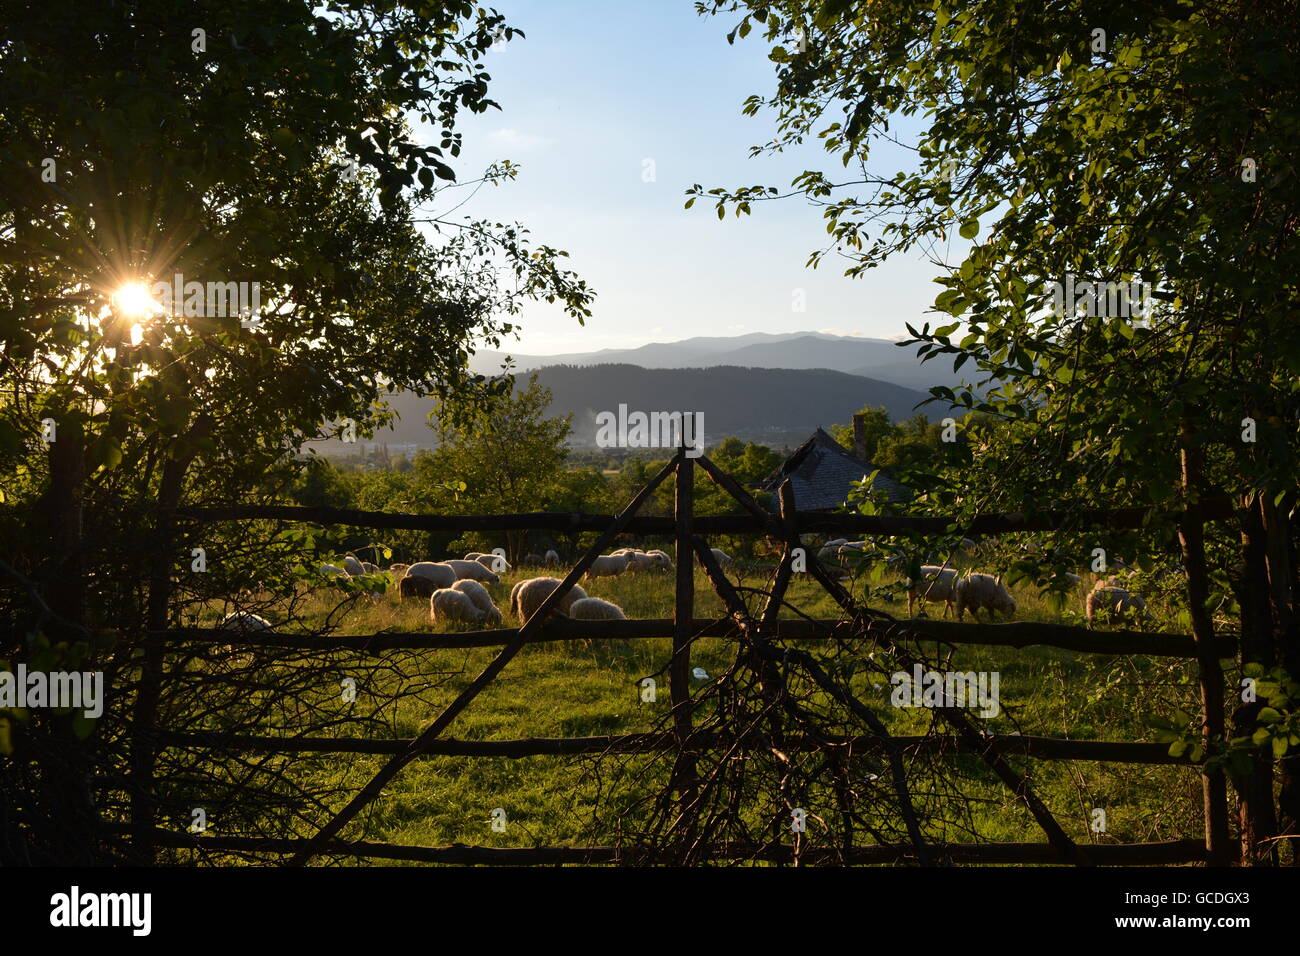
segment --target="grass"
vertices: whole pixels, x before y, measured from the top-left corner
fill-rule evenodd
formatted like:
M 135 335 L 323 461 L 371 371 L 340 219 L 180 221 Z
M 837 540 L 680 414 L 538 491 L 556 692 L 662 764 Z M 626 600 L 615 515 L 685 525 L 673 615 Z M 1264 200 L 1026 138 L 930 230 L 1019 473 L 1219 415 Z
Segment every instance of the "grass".
M 610 767 L 587 758 L 542 756 L 520 759 L 427 757 L 408 766 L 345 832 L 346 837 L 435 846 L 458 842 L 488 846 L 579 845 L 608 839 L 607 825 L 594 816 L 598 806 L 615 817 L 628 792 L 598 797 L 600 781 L 610 784 Z M 581 646 L 576 642 L 530 645 L 460 714 L 443 737 L 474 740 L 626 734 L 651 730 L 668 713 L 666 667 L 672 642 L 658 639 Z M 946 669 L 999 672 L 1002 713 L 987 724 L 992 732 L 1120 741 L 1150 740 L 1146 716 L 1197 709 L 1192 662 L 1090 655 L 1040 648 L 946 647 Z M 1073 838 L 1085 843 L 1173 839 L 1200 833 L 1200 780 L 1195 771 L 1181 767 L 1012 759 Z M 497 649 L 429 651 L 409 658 L 422 677 L 443 676 L 421 699 L 400 696 L 392 674 L 359 689 L 356 708 L 388 706 L 388 731 L 395 737 L 413 737 L 491 661 Z M 916 758 L 948 762 L 954 772 L 948 782 L 971 802 L 970 824 L 982 840 L 1042 841 L 1043 835 L 1021 803 L 974 757 Z M 674 575 L 661 572 L 600 579 L 587 592 L 620 604 L 631 619 L 671 617 Z M 432 630 L 425 601 L 399 604 L 394 594 L 355 607 L 338 633 Z M 340 753 L 315 762 L 313 772 L 321 786 L 359 787 L 383 764 L 385 757 Z M 864 674 L 853 686 L 898 733 L 923 733 L 933 717 L 930 711 L 890 708 L 887 683 L 875 688 Z M 838 617 L 834 602 L 809 576 L 796 574 L 788 600 L 811 617 Z M 1018 588 L 1016 620 L 1079 622 L 1079 611 L 1059 608 L 1027 588 Z M 701 639 L 693 646 L 692 663 L 715 675 L 730 665 L 735 646 L 721 639 Z M 723 617 L 723 606 L 701 571 L 696 574 L 696 618 Z M 321 590 L 304 602 L 303 626 L 319 625 L 338 598 Z M 490 590 L 506 615 L 505 627 L 516 625 L 505 610 L 512 583 L 537 572 L 510 571 Z M 618 758 L 628 771 L 640 770 L 661 781 L 667 764 L 640 757 Z M 640 701 L 638 680 L 656 674 L 660 693 L 653 704 Z M 964 843 L 970 836 L 937 826 L 928 835 Z M 1097 806 L 1106 810 L 1106 832 L 1089 833 Z M 490 826 L 494 808 L 506 810 L 508 823 L 503 833 Z M 1157 626 L 1167 626 L 1177 609 L 1157 610 Z M 905 617 L 905 602 L 878 606 Z M 751 572 L 743 583 L 761 587 L 764 577 Z M 804 642 L 814 653 L 822 642 Z

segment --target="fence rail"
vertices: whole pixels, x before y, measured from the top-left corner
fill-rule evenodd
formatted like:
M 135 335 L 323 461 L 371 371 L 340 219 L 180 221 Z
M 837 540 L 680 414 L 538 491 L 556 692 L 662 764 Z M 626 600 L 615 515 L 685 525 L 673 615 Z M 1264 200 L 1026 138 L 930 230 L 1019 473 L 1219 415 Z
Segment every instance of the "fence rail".
M 921 620 L 900 621 L 890 630 L 947 644 L 1013 647 L 1043 646 L 1095 654 L 1123 655 L 1136 654 L 1192 659 L 1198 655 L 1192 638 L 1183 634 L 1121 630 L 1100 631 L 1077 626 L 1032 622 L 990 624 Z M 267 632 L 246 634 L 210 627 L 189 627 L 147 632 L 149 637 L 160 640 L 187 640 L 220 644 L 328 650 L 459 649 L 506 645 L 518 635 L 521 628 L 503 628 L 469 632 L 380 632 L 372 634 L 317 637 Z M 674 637 L 674 619 L 643 619 L 616 621 L 553 620 L 543 623 L 526 637 L 525 644 L 575 640 L 606 641 L 669 638 Z M 778 619 L 772 626 L 777 637 L 795 640 L 812 640 L 833 637 L 843 640 L 885 641 L 884 629 L 840 619 Z M 740 626 L 731 619 L 693 619 L 689 629 L 694 638 L 728 638 L 740 634 Z M 1216 653 L 1225 658 L 1236 655 L 1237 641 L 1231 636 L 1221 636 L 1215 643 Z

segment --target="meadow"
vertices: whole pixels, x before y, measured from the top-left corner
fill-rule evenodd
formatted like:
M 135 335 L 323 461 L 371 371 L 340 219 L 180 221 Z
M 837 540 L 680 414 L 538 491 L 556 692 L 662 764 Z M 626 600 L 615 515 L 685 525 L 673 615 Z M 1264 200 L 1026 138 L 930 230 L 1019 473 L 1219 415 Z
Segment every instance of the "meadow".
M 427 756 L 407 766 L 346 833 L 351 838 L 417 845 L 469 844 L 486 846 L 593 845 L 609 842 L 625 808 L 667 779 L 667 756 L 608 756 L 502 758 Z M 442 736 L 466 741 L 645 733 L 661 726 L 669 707 L 665 672 L 672 645 L 667 638 L 628 641 L 560 642 L 527 645 Z M 924 649 L 952 670 L 998 671 L 1002 713 L 980 725 L 992 732 L 1093 740 L 1151 741 L 1150 716 L 1197 711 L 1194 663 L 1185 660 L 1082 654 L 1050 648 L 954 647 L 927 642 Z M 1156 841 L 1196 835 L 1200 826 L 1200 776 L 1186 767 L 1042 760 L 1011 758 L 1072 837 L 1082 843 Z M 493 649 L 421 651 L 404 658 L 398 672 L 376 670 L 358 689 L 356 709 L 384 707 L 385 737 L 413 737 L 476 676 L 497 652 Z M 1044 837 L 1028 812 L 975 756 L 920 757 L 964 805 L 965 820 L 956 830 L 937 820 L 926 833 L 933 840 L 1041 841 Z M 645 572 L 594 581 L 587 592 L 620 604 L 630 619 L 671 617 L 674 575 L 667 572 Z M 391 591 L 376 600 L 356 602 L 337 622 L 336 634 L 434 631 L 423 599 L 400 603 Z M 314 789 L 336 793 L 336 802 L 365 783 L 387 758 L 360 754 L 328 754 L 296 765 Z M 852 679 L 855 690 L 897 734 L 924 734 L 933 720 L 930 710 L 891 708 L 888 685 L 863 674 Z M 1018 587 L 1016 620 L 1081 623 L 1082 589 L 1063 607 L 1029 587 Z M 811 618 L 838 618 L 835 602 L 809 576 L 795 575 L 789 602 Z M 703 637 L 693 647 L 691 663 L 715 677 L 733 663 L 735 644 Z M 338 605 L 337 593 L 319 588 L 298 608 L 302 629 L 318 628 Z M 696 618 L 722 617 L 723 607 L 702 570 L 696 570 Z M 491 589 L 509 627 L 517 625 L 506 609 L 513 582 L 547 572 L 515 568 Z M 1155 607 L 1150 629 L 1179 630 L 1176 609 Z M 638 681 L 653 674 L 660 685 L 656 701 L 642 701 Z M 906 598 L 875 606 L 899 617 L 906 617 Z M 761 588 L 766 575 L 751 570 L 742 583 Z M 494 809 L 507 814 L 504 832 L 491 827 Z M 1105 810 L 1105 832 L 1094 832 L 1095 807 Z M 402 694 L 412 681 L 428 682 L 422 695 Z M 800 641 L 801 646 L 817 654 L 822 641 Z M 928 614 L 939 617 L 943 604 L 930 604 Z M 357 734 L 342 723 L 338 735 Z

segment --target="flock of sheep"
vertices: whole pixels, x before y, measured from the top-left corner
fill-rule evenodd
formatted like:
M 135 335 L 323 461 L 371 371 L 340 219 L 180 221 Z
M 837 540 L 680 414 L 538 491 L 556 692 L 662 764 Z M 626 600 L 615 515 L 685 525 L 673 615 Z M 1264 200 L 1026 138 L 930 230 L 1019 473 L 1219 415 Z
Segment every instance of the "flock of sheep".
M 455 622 L 500 627 L 504 618 L 487 588 L 501 584 L 500 574 L 511 569 L 499 549 L 493 553 L 471 552 L 462 559 L 394 564 L 388 569 L 400 600 L 428 599 L 432 624 Z M 1014 615 L 1017 603 L 998 575 L 971 571 L 963 573 L 946 564 L 921 566 L 919 580 L 908 580 L 908 614 L 913 615 L 916 602 L 944 601 L 944 617 L 955 607 L 957 620 L 962 621 L 967 610 L 977 622 L 981 611 L 991 618 L 995 614 Z M 1117 558 L 1118 574 L 1097 579 L 1084 598 L 1084 613 L 1089 623 L 1125 614 L 1148 618 L 1145 600 L 1128 589 L 1130 570 Z M 586 574 L 585 581 L 637 572 L 674 569 L 673 561 L 665 551 L 624 548 L 595 558 Z M 626 620 L 619 605 L 589 594 L 575 584 L 554 611 L 575 620 Z M 561 581 L 545 575 L 518 581 L 509 595 L 509 610 L 522 626 Z M 835 539 L 822 546 L 817 555 L 822 563 L 843 565 L 867 547 L 866 542 Z M 320 566 L 322 574 L 350 578 L 385 573 L 377 566 L 348 554 L 340 567 L 330 564 Z M 226 616 L 222 627 L 247 633 L 272 629 L 270 623 L 252 612 L 238 611 Z M 552 549 L 543 555 L 527 554 L 521 563 L 537 567 L 560 567 L 561 557 Z M 719 565 L 733 565 L 731 557 L 718 549 L 711 549 Z M 1081 575 L 1065 574 L 1075 591 L 1086 583 Z M 963 538 L 962 551 L 974 552 L 976 543 Z M 902 559 L 894 556 L 885 562 L 897 569 Z
M 998 577 L 982 572 L 968 572 L 963 575 L 957 569 L 946 565 L 922 565 L 920 581 L 908 581 L 908 611 L 910 617 L 919 598 L 923 608 L 928 600 L 945 602 L 944 617 L 955 607 L 957 619 L 961 622 L 967 609 L 978 622 L 978 611 L 984 610 L 991 618 L 992 613 L 1015 614 L 1017 603 Z M 1147 618 L 1145 599 L 1126 588 L 1132 572 L 1121 559 L 1116 559 L 1117 573 L 1110 577 L 1099 577 L 1084 597 L 1084 614 L 1089 623 L 1127 614 Z M 818 552 L 818 559 L 824 563 L 844 563 L 855 552 L 862 552 L 867 546 L 865 542 L 836 539 L 826 543 Z M 1084 578 L 1078 574 L 1066 573 L 1072 589 L 1077 590 L 1084 584 Z M 959 549 L 968 552 L 975 550 L 976 543 L 964 538 Z M 899 559 L 895 558 L 885 562 L 897 566 Z

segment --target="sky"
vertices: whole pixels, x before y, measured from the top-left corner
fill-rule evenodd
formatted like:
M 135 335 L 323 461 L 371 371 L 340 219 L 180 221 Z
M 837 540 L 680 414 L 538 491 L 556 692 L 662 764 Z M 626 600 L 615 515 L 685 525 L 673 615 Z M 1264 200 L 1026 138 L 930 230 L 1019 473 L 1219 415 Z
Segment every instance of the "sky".
M 812 145 L 789 157 L 749 159 L 749 147 L 772 138 L 773 117 L 741 115 L 744 98 L 774 89 L 774 69 L 758 31 L 729 47 L 730 18 L 697 16 L 692 0 L 658 0 L 651 4 L 604 3 L 597 0 L 497 0 L 495 7 L 526 34 L 488 55 L 489 93 L 503 108 L 460 120 L 466 148 L 454 164 L 461 179 L 475 179 L 491 162 L 509 158 L 522 168 L 516 181 L 481 189 L 456 214 L 523 223 L 538 241 L 569 251 L 569 264 L 598 294 L 585 328 L 555 305 L 529 304 L 520 317 L 521 335 L 507 350 L 524 355 L 632 347 L 702 335 L 736 335 L 753 332 L 821 331 L 885 338 L 905 337 L 904 322 L 918 320 L 940 290 L 932 282 L 935 270 L 917 254 L 849 280 L 832 258 L 815 270 L 804 267 L 809 253 L 828 242 L 821 211 L 796 198 L 756 206 L 752 216 L 719 220 L 710 202 L 683 209 L 689 186 L 787 185 L 804 168 L 836 169 L 839 162 Z M 441 213 L 465 199 L 468 189 L 452 189 L 431 210 Z

